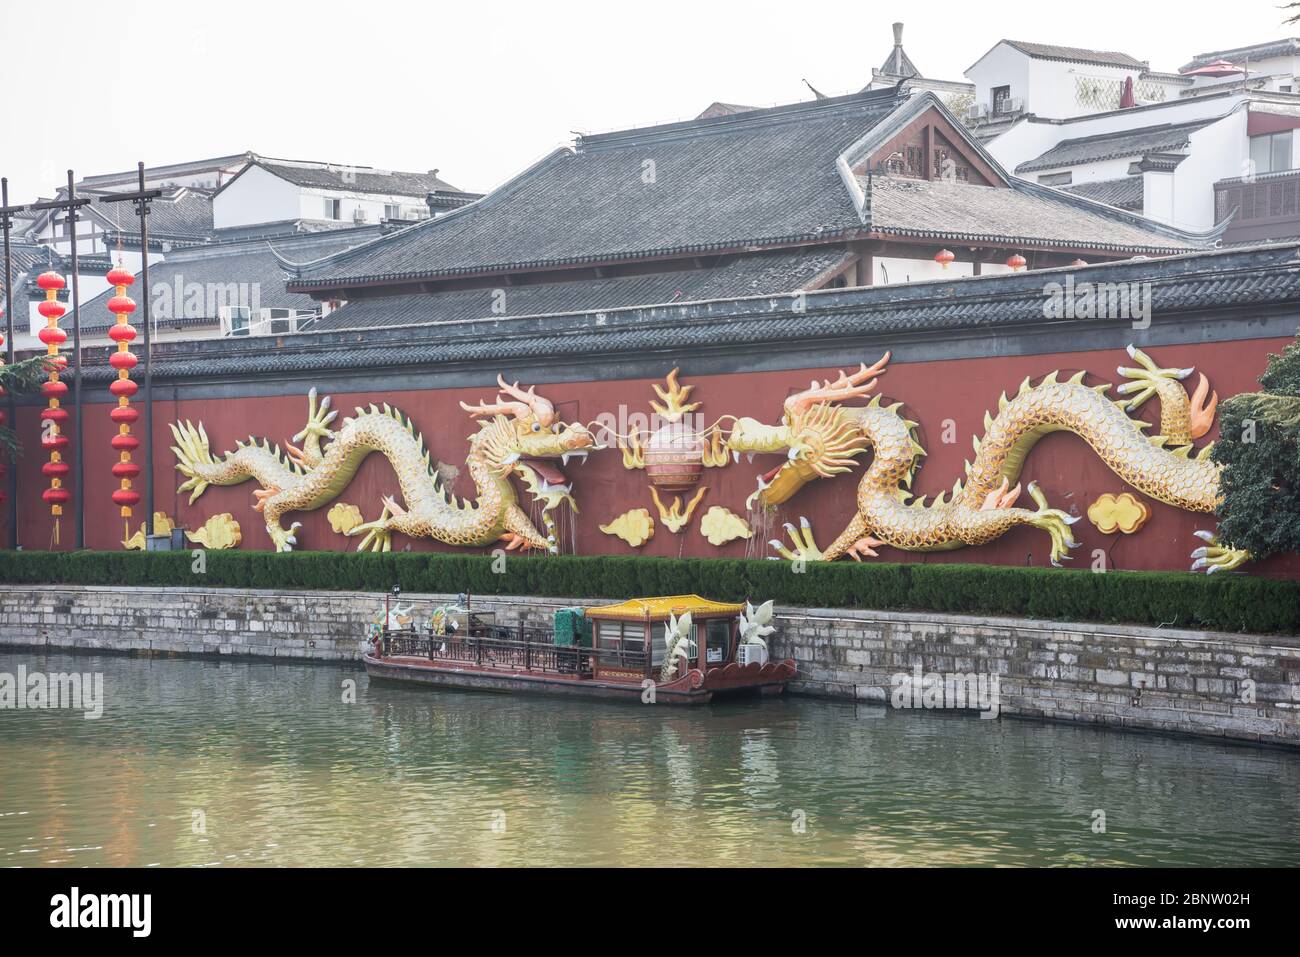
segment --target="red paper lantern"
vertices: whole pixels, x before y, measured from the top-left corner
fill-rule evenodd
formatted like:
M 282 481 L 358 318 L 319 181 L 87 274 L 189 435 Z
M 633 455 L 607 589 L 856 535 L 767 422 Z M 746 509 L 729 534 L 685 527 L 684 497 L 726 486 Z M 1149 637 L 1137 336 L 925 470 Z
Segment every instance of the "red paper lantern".
M 37 285 L 46 293 L 46 299 L 38 305 L 38 313 L 47 320 L 47 325 L 38 334 L 38 338 L 46 345 L 50 368 L 48 380 L 42 384 L 42 392 L 47 398 L 47 408 L 41 415 L 47 424 L 42 431 L 42 447 L 49 451 L 49 460 L 42 470 L 51 480 L 50 487 L 43 492 L 43 499 L 49 506 L 54 522 L 54 543 L 58 545 L 62 506 L 71 499 L 71 492 L 63 485 L 69 470 L 61 455 L 69 442 L 61 430 L 68 418 L 68 412 L 61 408 L 61 398 L 67 394 L 67 385 L 59 379 L 60 374 L 67 364 L 66 357 L 59 355 L 59 347 L 67 338 L 67 334 L 58 327 L 58 322 L 67 309 L 58 300 L 58 291 L 66 286 L 63 278 L 52 270 L 38 276 Z
M 946 269 L 955 259 L 955 253 L 945 248 L 935 254 L 934 260 L 940 264 L 942 268 Z
M 1027 260 L 1020 254 L 1014 253 L 1007 259 L 1006 264 L 1014 271 L 1018 271 L 1024 268 L 1027 264 Z
M 139 503 L 140 499 L 139 494 L 132 490 L 126 489 L 118 489 L 113 492 L 111 497 L 115 504 L 127 509 Z M 129 479 L 123 477 L 122 482 L 129 482 Z
M 107 281 L 116 288 L 106 307 L 116 316 L 116 321 L 109 331 L 109 337 L 117 343 L 117 350 L 110 357 L 110 365 L 117 370 L 118 377 L 109 387 L 110 393 L 118 398 L 118 405 L 110 411 L 110 419 L 118 425 L 118 433 L 112 437 L 110 445 L 121 454 L 111 473 L 120 481 L 120 488 L 112 493 L 112 500 L 120 509 L 120 514 L 126 522 L 126 538 L 130 537 L 129 519 L 132 515 L 132 507 L 139 503 L 140 497 L 132 488 L 132 481 L 141 471 L 131 461 L 131 452 L 139 446 L 139 442 L 131 433 L 131 424 L 137 420 L 138 414 L 130 406 L 130 399 L 137 391 L 137 384 L 130 379 L 130 370 L 136 366 L 137 358 L 128 349 L 136 334 L 128 319 L 137 306 L 126 294 L 126 288 L 134 282 L 134 276 L 119 264 L 107 274 Z

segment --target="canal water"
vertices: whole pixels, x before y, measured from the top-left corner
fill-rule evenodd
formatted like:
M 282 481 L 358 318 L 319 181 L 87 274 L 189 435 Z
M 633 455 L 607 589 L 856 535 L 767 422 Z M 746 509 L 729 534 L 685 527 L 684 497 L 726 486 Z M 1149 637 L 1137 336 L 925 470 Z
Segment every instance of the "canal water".
M 1300 852 L 1300 756 L 1288 752 L 1071 726 L 914 712 L 797 698 L 689 709 L 435 691 L 374 684 L 352 667 L 0 652 L 0 673 L 102 672 L 105 698 L 102 718 L 89 720 L 70 710 L 0 710 L 0 866 L 463 865 L 1292 865 Z

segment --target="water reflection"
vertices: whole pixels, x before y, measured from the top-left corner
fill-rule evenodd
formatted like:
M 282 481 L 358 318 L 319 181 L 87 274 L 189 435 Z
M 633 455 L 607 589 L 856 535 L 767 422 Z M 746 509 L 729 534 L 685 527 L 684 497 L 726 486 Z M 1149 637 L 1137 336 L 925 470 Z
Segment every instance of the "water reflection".
M 103 719 L 88 722 L 75 712 L 0 711 L 0 866 L 79 865 L 796 864 L 880 865 L 989 864 L 1291 864 L 1300 848 L 1300 758 L 1291 753 L 1092 729 L 881 710 L 794 698 L 688 710 L 437 691 L 370 684 L 362 672 L 340 667 L 4 653 L 0 670 L 103 671 L 107 701 Z M 357 681 L 356 704 L 344 703 L 343 681 Z M 1107 833 L 1092 833 L 1092 814 L 1106 813 Z

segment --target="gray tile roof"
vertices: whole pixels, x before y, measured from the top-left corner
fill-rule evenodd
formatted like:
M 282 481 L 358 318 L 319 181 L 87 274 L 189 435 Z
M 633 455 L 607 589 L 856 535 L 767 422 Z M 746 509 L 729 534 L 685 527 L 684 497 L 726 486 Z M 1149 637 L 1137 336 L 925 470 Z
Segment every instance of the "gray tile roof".
M 1252 309 L 1269 304 L 1286 305 L 1300 299 L 1299 245 L 1210 251 L 1168 258 L 910 284 L 813 292 L 797 303 L 790 297 L 764 297 L 641 307 L 604 313 L 496 319 L 434 326 L 372 329 L 361 332 L 323 332 L 276 338 L 165 343 L 156 345 L 155 374 L 165 379 L 230 376 L 243 378 L 364 369 L 434 368 L 452 362 L 479 363 L 496 370 L 516 362 L 555 361 L 601 355 L 642 355 L 648 351 L 697 349 L 712 346 L 775 346 L 842 339 L 883 338 L 893 342 L 903 335 L 945 336 L 960 329 L 1011 334 L 1043 324 L 1043 285 L 1073 271 L 1079 282 L 1151 282 L 1153 314 L 1163 315 L 1176 310 Z M 104 360 L 92 359 L 85 376 L 92 382 L 106 382 L 114 373 Z
M 359 235 L 363 234 L 372 239 L 375 233 L 374 224 L 359 226 L 350 221 L 333 220 L 297 219 L 219 228 L 213 230 L 213 242 L 218 243 L 227 243 L 247 240 L 266 239 L 274 239 L 311 233 L 338 232 L 357 230 Z
M 1139 156 L 1154 152 L 1167 152 L 1187 148 L 1190 134 L 1217 120 L 1210 119 L 1179 124 L 1164 124 L 1063 140 L 1037 157 L 1022 163 L 1015 168 L 1017 173 L 1064 167 L 1116 158 Z
M 259 156 L 252 163 L 291 183 L 306 187 L 381 194 L 396 194 L 423 199 L 430 192 L 459 192 L 455 187 L 442 180 L 433 172 L 423 173 L 381 170 L 365 167 L 356 167 L 334 164 L 300 164 L 295 161 L 282 161 Z
M 1109 66 L 1130 67 L 1138 69 L 1145 69 L 1147 64 L 1125 53 L 1112 51 L 1102 51 L 1049 44 L 1010 40 L 1003 40 L 1007 44 L 1033 58 L 1038 59 L 1085 63 Z
M 943 230 L 942 212 L 918 208 L 925 222 L 909 223 L 899 217 L 866 223 L 836 165 L 850 145 L 855 157 L 927 108 L 944 109 L 930 92 L 909 98 L 889 89 L 732 115 L 582 138 L 577 149 L 556 151 L 494 193 L 472 205 L 321 262 L 303 262 L 290 288 L 316 290 L 496 274 L 782 246 L 834 243 L 873 228 L 913 237 Z M 956 198 L 976 224 L 960 233 L 1012 238 L 1046 235 L 1052 243 L 1140 251 L 1188 248 L 1186 238 L 1171 242 L 1169 229 L 1125 219 L 1091 204 L 1072 207 L 1057 194 L 1054 203 L 994 194 L 991 190 L 975 189 Z M 1036 232 L 1003 232 L 1003 226 L 1028 227 L 1031 212 L 1054 215 L 1065 212 L 1059 226 L 1040 223 Z
M 1144 208 L 1144 180 L 1142 176 L 1127 176 L 1121 178 L 1075 184 L 1060 188 L 1065 192 L 1119 208 L 1139 212 Z
M 892 89 L 583 138 L 576 150 L 559 149 L 481 201 L 324 263 L 302 268 L 303 285 L 360 283 L 389 278 L 430 278 L 499 271 L 516 271 L 536 266 L 648 258 L 670 252 L 708 252 L 793 239 L 833 237 L 859 229 L 860 219 L 834 165 L 839 153 L 899 105 Z
M 224 300 L 222 291 L 234 286 L 248 291 L 240 294 L 250 298 L 255 296 L 260 307 L 280 307 L 316 311 L 320 305 L 305 295 L 288 292 L 285 287 L 285 271 L 273 252 L 274 244 L 266 242 L 246 242 L 223 245 L 210 245 L 178 253 L 150 266 L 149 284 L 155 294 L 170 294 L 179 280 L 182 291 L 197 283 L 203 292 L 203 300 L 192 313 L 188 304 L 185 315 L 178 317 L 173 303 L 173 318 L 161 323 L 170 326 L 212 325 L 218 321 L 217 307 L 224 305 L 242 305 L 250 303 Z M 293 254 L 329 255 L 376 235 L 376 226 L 365 230 L 351 230 L 346 237 L 329 233 L 310 236 L 310 246 L 283 244 Z M 105 306 L 114 291 L 110 288 L 83 305 L 82 329 L 92 331 L 104 329 L 115 321 Z M 139 303 L 143 295 L 138 274 L 137 281 L 127 292 Z
M 851 257 L 841 246 L 741 256 L 709 269 L 687 270 L 637 276 L 506 287 L 497 291 L 490 288 L 448 291 L 430 294 L 366 298 L 352 301 L 318 322 L 313 328 L 318 331 L 409 324 L 421 324 L 487 318 L 499 315 L 525 315 L 610 309 L 645 304 L 728 298 L 795 291 L 828 273 Z
M 919 180 L 893 176 L 874 176 L 870 182 L 871 228 L 894 235 L 943 238 L 954 237 L 980 241 L 999 240 L 1014 246 L 1063 246 L 1103 250 L 1166 253 L 1191 249 L 1190 243 L 1160 230 L 1156 224 L 1128 214 L 1117 213 L 1049 187 L 1014 180 L 1009 188 Z
M 746 105 L 714 101 L 695 118 L 700 119 L 706 119 L 719 116 L 728 116 L 751 111 L 759 108 Z
M 1300 38 L 1287 38 L 1279 40 L 1199 54 L 1182 67 L 1182 71 L 1196 69 L 1216 60 L 1223 59 L 1240 66 L 1246 59 L 1256 60 L 1279 56 L 1300 54 Z
M 182 242 L 207 242 L 213 234 L 212 191 L 192 188 L 182 188 L 166 192 L 150 204 L 148 220 L 150 240 L 172 240 Z M 125 236 L 139 236 L 139 219 L 132 203 L 122 202 L 108 204 L 96 202 L 93 207 L 101 221 L 114 233 L 119 231 Z

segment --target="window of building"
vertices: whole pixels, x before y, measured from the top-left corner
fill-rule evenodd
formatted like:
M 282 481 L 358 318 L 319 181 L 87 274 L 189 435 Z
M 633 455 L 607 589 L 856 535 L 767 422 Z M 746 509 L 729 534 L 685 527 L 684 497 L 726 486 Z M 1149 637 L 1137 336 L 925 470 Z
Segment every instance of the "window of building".
M 393 220 L 401 218 L 401 206 L 398 204 L 385 204 L 384 209 L 384 217 L 387 219 Z
M 334 198 L 326 198 L 323 200 L 324 206 L 324 214 L 326 219 L 337 220 L 341 218 L 341 200 Z
M 994 113 L 1000 113 L 1005 111 L 1007 102 L 1010 100 L 1010 85 L 1002 86 L 992 88 L 992 108 Z
M 1038 180 L 1040 184 L 1052 186 L 1066 186 L 1072 184 L 1072 171 L 1039 175 Z
M 1257 174 L 1293 169 L 1293 150 L 1292 146 L 1293 132 L 1288 130 L 1280 132 L 1250 137 L 1250 159 Z

